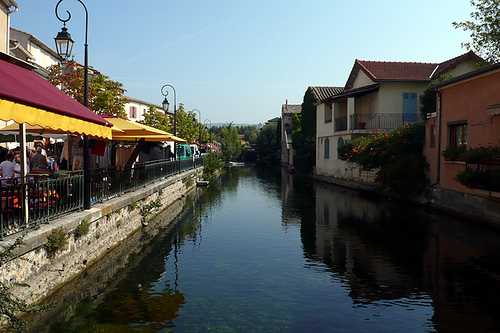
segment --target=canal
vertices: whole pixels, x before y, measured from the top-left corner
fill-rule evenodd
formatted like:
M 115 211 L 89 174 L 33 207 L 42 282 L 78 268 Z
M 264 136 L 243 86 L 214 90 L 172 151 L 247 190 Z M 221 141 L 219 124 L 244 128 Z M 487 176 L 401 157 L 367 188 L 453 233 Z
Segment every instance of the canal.
M 471 221 L 460 220 L 421 208 L 373 197 L 327 184 L 300 180 L 280 170 L 235 167 L 207 188 L 199 189 L 187 199 L 184 211 L 173 226 L 163 226 L 161 221 L 128 240 L 96 265 L 89 267 L 85 273 L 52 296 L 57 301 L 53 311 L 27 317 L 32 332 L 494 332 L 500 332 L 500 233 L 477 226 Z

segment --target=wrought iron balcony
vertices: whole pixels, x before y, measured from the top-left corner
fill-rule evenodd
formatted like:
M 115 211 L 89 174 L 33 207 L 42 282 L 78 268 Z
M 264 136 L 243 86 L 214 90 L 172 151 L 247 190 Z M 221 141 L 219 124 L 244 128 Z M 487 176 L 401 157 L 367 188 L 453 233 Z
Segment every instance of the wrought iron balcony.
M 403 126 L 406 124 L 412 124 L 421 121 L 421 117 L 417 114 L 372 113 L 358 113 L 350 116 L 350 130 L 366 130 L 370 131 L 385 130 L 392 130 Z M 335 131 L 343 131 L 347 130 L 347 117 L 337 117 L 335 120 Z
M 465 170 L 460 174 L 462 175 L 457 175 L 457 180 L 462 184 L 470 188 L 474 188 L 479 189 L 490 191 L 500 192 L 500 161 L 487 161 L 479 163 L 467 164 Z

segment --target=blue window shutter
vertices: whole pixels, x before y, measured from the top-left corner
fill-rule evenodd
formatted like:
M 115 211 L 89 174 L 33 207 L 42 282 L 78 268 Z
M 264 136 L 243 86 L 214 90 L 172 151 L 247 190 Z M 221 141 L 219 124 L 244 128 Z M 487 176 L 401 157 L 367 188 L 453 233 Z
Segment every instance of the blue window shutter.
M 404 121 L 409 121 L 413 122 L 417 121 L 417 93 L 403 93 L 403 117 Z

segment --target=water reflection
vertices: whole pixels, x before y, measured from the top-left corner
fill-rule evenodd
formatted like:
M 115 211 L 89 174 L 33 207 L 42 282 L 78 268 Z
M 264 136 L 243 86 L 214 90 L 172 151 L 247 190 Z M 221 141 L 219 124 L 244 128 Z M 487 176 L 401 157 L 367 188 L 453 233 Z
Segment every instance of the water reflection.
M 290 175 L 282 173 L 283 210 L 284 223 L 294 219 L 293 207 L 299 212 L 304 253 L 310 268 L 327 271 L 347 285 L 355 307 L 369 305 L 381 307 L 402 306 L 411 309 L 428 306 L 433 306 L 432 325 L 427 329 L 446 332 L 496 331 L 500 329 L 500 308 L 497 291 L 500 286 L 500 234 L 495 230 L 482 229 L 471 225 L 471 221 L 462 221 L 411 206 L 366 196 L 357 192 L 322 183 L 309 183 L 295 179 Z M 304 197 L 315 198 L 314 204 L 300 199 Z M 293 203 L 292 210 L 285 203 Z M 315 209 L 314 220 L 311 213 Z
M 33 331 L 67 332 L 80 331 L 130 332 L 135 331 L 287 331 L 291 332 L 324 331 L 383 331 L 493 332 L 500 330 L 500 317 L 497 291 L 500 286 L 500 236 L 498 232 L 479 228 L 465 222 L 419 208 L 377 198 L 327 184 L 303 180 L 280 170 L 246 167 L 232 169 L 208 187 L 195 192 L 181 204 L 185 209 L 175 225 L 163 226 L 161 216 L 157 225 L 152 224 L 119 247 L 109 256 L 54 296 L 62 301 L 54 313 L 31 317 Z M 170 207 L 171 213 L 176 214 L 180 208 Z

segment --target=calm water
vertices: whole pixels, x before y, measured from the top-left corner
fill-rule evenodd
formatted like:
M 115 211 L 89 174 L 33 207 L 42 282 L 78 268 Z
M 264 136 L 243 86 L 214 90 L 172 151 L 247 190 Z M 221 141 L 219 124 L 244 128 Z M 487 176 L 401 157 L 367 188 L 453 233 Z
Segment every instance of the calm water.
M 409 332 L 500 332 L 500 235 L 495 231 L 471 227 L 471 223 L 381 199 L 369 198 L 352 191 L 324 184 L 293 180 L 291 176 L 278 170 L 247 168 L 232 168 L 219 182 L 197 192 L 174 227 L 160 229 L 159 233 L 145 232 L 117 249 L 117 254 L 92 268 L 82 277 L 56 295 L 60 300 L 54 312 L 29 318 L 32 331 L 65 332 Z

